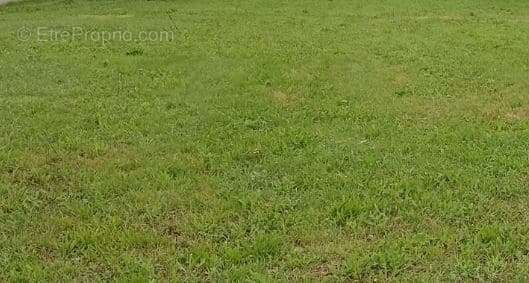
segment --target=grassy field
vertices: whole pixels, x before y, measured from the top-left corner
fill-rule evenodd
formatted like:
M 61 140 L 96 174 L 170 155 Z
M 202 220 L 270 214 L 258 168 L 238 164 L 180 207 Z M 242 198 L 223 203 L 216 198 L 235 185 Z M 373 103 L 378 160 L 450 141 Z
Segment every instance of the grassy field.
M 529 280 L 529 0 L 423 0 L 302 0 L 195 0 L 135 1 L 29 0 L 0 6 L 0 281 L 174 280 L 179 281 L 370 281 Z M 160 35 L 147 41 L 141 34 Z

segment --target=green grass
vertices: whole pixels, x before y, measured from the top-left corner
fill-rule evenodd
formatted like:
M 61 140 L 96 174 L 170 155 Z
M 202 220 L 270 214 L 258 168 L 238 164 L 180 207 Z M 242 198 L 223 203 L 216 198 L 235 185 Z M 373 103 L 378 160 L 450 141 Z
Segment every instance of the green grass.
M 359 280 L 426 281 L 477 280 L 492 281 L 529 280 L 529 2 L 525 0 L 476 0 L 450 1 L 380 0 L 307 0 L 139 1 L 30 0 L 0 6 L 0 281 L 86 281 L 101 280 L 252 281 Z M 20 27 L 35 32 L 39 27 L 66 32 L 77 26 L 86 31 L 172 31 L 173 40 L 145 41 L 66 39 L 42 41 L 16 39 Z

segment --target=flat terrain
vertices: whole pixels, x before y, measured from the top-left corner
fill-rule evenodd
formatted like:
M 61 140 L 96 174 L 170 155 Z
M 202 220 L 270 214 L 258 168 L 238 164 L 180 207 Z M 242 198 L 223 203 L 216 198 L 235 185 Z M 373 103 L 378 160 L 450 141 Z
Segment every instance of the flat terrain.
M 99 280 L 254 281 L 349 280 L 372 281 L 529 280 L 529 0 L 394 1 L 332 0 L 129 1 L 29 0 L 0 6 L 0 281 L 90 281 Z M 160 37 L 144 39 L 144 33 Z

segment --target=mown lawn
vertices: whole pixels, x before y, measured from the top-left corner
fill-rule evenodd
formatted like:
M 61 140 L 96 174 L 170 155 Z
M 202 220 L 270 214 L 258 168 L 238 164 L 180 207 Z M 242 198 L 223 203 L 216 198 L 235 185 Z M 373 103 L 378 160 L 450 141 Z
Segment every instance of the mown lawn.
M 355 0 L 164 0 L 28 0 L 0 7 L 0 281 L 92 281 L 96 280 L 255 281 L 349 280 L 374 281 L 529 280 L 529 1 L 523 0 L 383 0 L 377 1 Z M 173 35 L 162 40 L 99 40 L 89 37 L 71 38 L 69 31 L 95 34 L 124 31 L 136 36 L 144 31 Z M 51 38 L 50 32 L 66 32 L 58 38 Z M 36 37 L 36 31 L 46 31 L 46 38 Z

